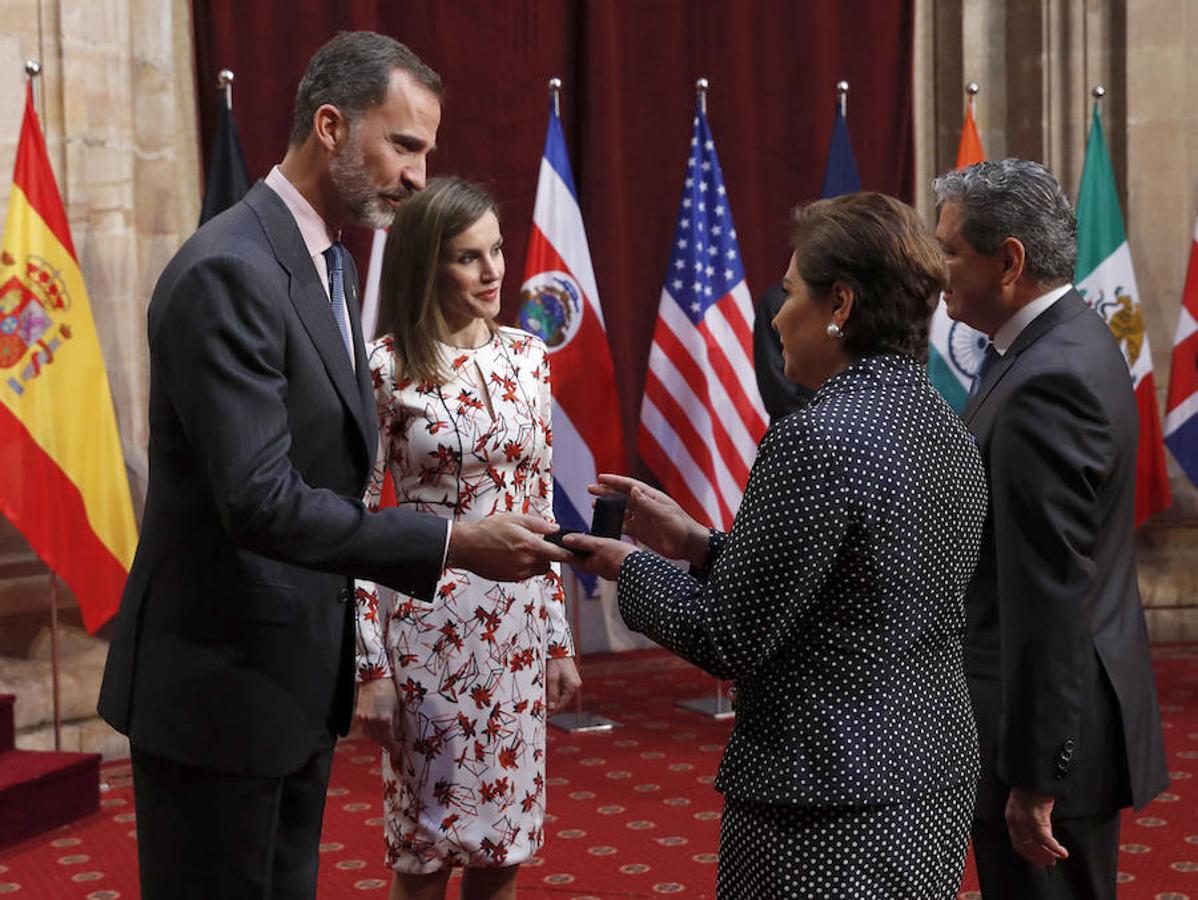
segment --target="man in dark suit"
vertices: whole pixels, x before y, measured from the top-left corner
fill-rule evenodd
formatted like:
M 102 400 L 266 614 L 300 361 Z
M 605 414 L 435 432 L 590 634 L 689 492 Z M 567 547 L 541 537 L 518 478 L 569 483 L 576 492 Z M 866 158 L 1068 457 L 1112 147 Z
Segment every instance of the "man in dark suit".
M 776 284 L 765 291 L 758 300 L 754 325 L 754 364 L 756 379 L 763 402 L 772 422 L 805 407 L 814 393 L 809 387 L 792 382 L 785 377 L 781 343 L 772 323 L 785 302 L 786 294 L 782 284 Z
M 142 897 L 294 898 L 315 896 L 319 834 L 333 745 L 353 715 L 355 634 L 352 576 L 372 579 L 428 601 L 447 563 L 500 580 L 525 579 L 569 555 L 541 538 L 554 527 L 536 518 L 506 515 L 448 527 L 446 520 L 397 509 L 370 514 L 360 502 L 377 448 L 376 415 L 357 307 L 357 273 L 337 239 L 343 224 L 387 224 L 396 205 L 422 185 L 440 119 L 440 79 L 409 50 L 389 37 L 363 32 L 340 34 L 313 56 L 297 94 L 294 125 L 285 159 L 237 204 L 202 227 L 165 267 L 147 313 L 151 366 L 149 483 L 142 535 L 114 633 L 98 706 L 104 718 L 131 738 Z
M 978 567 L 967 592 L 966 668 L 980 734 L 983 770 L 972 836 L 984 898 L 1114 898 L 1120 808 L 1147 804 L 1168 782 L 1147 632 L 1138 593 L 1134 547 L 1134 502 L 1138 421 L 1127 365 L 1105 322 L 1087 306 L 1070 284 L 1075 262 L 1076 219 L 1054 176 L 1036 162 L 1006 160 L 980 164 L 937 178 L 938 238 L 946 255 L 950 285 L 944 296 L 951 316 L 986 333 L 993 340 L 963 416 L 979 445 L 988 473 L 991 499 Z

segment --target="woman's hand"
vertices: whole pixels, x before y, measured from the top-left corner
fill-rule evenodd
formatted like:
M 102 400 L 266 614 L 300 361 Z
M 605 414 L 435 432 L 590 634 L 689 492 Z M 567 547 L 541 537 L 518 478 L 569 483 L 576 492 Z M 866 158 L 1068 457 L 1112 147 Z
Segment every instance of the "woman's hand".
M 548 712 L 552 714 L 563 709 L 581 685 L 581 679 L 572 657 L 548 658 L 546 665 L 546 705 Z
M 574 554 L 571 560 L 571 565 L 584 571 L 598 576 L 610 581 L 615 581 L 618 577 L 619 571 L 626 557 L 637 549 L 632 545 L 621 541 L 582 534 L 567 534 L 563 539 L 563 546 L 570 550 L 586 551 L 588 555 Z
M 630 477 L 600 473 L 597 484 L 589 485 L 588 490 L 595 495 L 624 494 L 627 498 L 624 520 L 624 532 L 666 558 L 684 560 L 701 569 L 708 558 L 709 530 L 689 516 L 681 507 L 666 494 Z

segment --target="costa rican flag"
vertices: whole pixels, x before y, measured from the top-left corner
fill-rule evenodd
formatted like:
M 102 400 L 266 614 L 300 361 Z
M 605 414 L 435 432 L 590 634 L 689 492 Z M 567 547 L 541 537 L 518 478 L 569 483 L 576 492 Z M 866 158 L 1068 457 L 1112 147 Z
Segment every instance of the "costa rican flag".
M 586 485 L 595 482 L 597 472 L 619 472 L 625 470 L 622 428 L 612 362 L 588 244 L 554 95 L 551 100 L 545 147 L 541 163 L 519 311 L 520 327 L 545 341 L 550 354 L 555 516 L 563 528 L 588 530 L 593 502 Z M 595 590 L 595 577 L 575 571 L 590 596 Z
M 1164 428 L 1166 444 L 1192 483 L 1198 486 L 1198 221 L 1196 221 L 1185 286 L 1174 342 Z
M 638 443 L 639 452 L 667 491 L 696 521 L 728 531 L 738 508 L 767 418 L 754 377 L 752 339 L 754 314 L 719 162 L 701 98 L 694 119 L 688 170 L 649 360 Z

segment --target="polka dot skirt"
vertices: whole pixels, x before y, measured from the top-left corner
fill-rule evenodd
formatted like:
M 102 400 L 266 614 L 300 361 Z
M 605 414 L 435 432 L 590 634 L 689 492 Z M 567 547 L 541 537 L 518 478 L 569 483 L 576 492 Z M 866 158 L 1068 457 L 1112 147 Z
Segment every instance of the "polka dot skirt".
M 976 785 L 969 783 L 913 801 L 888 805 L 857 807 L 786 807 L 727 802 L 722 820 L 717 895 L 720 900 L 782 900 L 788 898 L 891 898 L 895 900 L 947 900 L 956 897 L 963 870 Z

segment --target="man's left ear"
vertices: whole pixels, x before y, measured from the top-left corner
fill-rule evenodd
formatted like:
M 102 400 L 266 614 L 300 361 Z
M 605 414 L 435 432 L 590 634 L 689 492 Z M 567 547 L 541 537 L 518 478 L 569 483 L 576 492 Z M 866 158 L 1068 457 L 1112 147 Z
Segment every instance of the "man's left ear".
M 328 152 L 332 152 L 343 142 L 348 133 L 349 125 L 344 115 L 338 108 L 331 104 L 324 104 L 316 110 L 314 117 L 314 131 L 318 139 Z
M 842 282 L 834 282 L 832 289 L 832 321 L 842 329 L 851 314 L 855 299 L 855 292 L 852 286 Z
M 1001 282 L 1005 286 L 1014 285 L 1024 274 L 1026 261 L 1025 248 L 1021 241 L 1013 237 L 1008 237 L 1003 242 L 998 250 L 1002 266 Z

